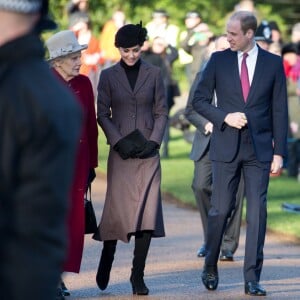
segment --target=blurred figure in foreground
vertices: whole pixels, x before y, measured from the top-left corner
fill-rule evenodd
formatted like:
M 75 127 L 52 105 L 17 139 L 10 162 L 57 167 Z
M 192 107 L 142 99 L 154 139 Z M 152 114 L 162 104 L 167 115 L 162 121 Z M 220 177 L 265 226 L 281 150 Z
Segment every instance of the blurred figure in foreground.
M 70 197 L 70 207 L 68 217 L 68 232 L 66 236 L 68 243 L 68 248 L 67 257 L 62 271 L 69 272 L 79 273 L 83 251 L 85 227 L 84 202 L 84 194 L 88 186 L 95 177 L 95 169 L 98 164 L 98 156 L 97 143 L 98 131 L 96 119 L 94 100 L 94 96 L 91 83 L 88 77 L 79 73 L 81 62 L 81 51 L 87 48 L 87 44 L 81 45 L 79 44 L 74 33 L 68 29 L 57 33 L 50 37 L 46 42 L 49 53 L 49 61 L 52 67 L 53 72 L 60 81 L 73 92 L 76 99 L 82 108 L 84 115 L 83 126 L 80 137 L 78 140 L 78 150 L 75 163 L 75 170 Z M 61 289 L 62 295 L 70 295 L 62 280 Z
M 77 143 L 81 128 L 81 111 L 73 96 L 53 75 L 44 59 L 44 47 L 39 36 L 42 30 L 55 28 L 55 23 L 48 18 L 48 1 L 12 0 L 0 0 L 0 77 L 0 125 L 1 130 L 0 139 L 1 148 L 0 155 L 0 234 L 1 241 L 0 254 L 0 298 L 10 300 L 54 300 L 66 251 L 66 229 L 65 225 L 68 205 L 67 201 L 72 180 Z

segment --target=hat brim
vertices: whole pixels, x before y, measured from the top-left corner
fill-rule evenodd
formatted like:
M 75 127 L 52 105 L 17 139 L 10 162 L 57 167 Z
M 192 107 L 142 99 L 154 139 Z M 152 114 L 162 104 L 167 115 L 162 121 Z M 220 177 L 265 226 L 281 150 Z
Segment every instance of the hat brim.
M 264 38 L 262 37 L 255 37 L 255 41 L 261 41 L 265 42 L 269 44 L 272 44 L 273 42 L 273 40 Z
M 82 44 L 84 45 L 81 45 L 77 47 L 71 51 L 67 53 L 53 57 L 51 57 L 46 61 L 51 62 L 58 58 L 62 58 L 78 52 L 80 52 L 88 48 L 88 45 L 86 44 Z

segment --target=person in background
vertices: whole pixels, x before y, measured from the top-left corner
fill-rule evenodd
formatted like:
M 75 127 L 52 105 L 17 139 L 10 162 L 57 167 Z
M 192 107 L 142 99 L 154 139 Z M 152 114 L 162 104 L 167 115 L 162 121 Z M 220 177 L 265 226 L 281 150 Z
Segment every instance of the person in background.
M 185 69 L 185 73 L 188 80 L 189 86 L 190 88 L 192 84 L 194 79 L 192 76 L 192 70 L 191 72 L 193 57 L 190 53 L 186 52 L 183 48 L 185 46 L 185 42 L 186 38 L 195 27 L 199 25 L 202 21 L 202 19 L 200 15 L 197 11 L 190 11 L 186 13 L 186 14 L 184 22 L 185 24 L 185 30 L 180 33 L 179 38 L 179 44 L 180 46 L 178 51 L 179 53 L 179 61 L 181 65 L 184 65 Z
M 142 295 L 147 295 L 149 290 L 144 281 L 144 271 L 151 239 L 165 236 L 161 198 L 161 169 L 159 153 L 159 147 L 162 141 L 168 117 L 168 111 L 165 96 L 165 91 L 160 69 L 146 62 L 141 59 L 142 47 L 147 35 L 147 30 L 140 25 L 127 24 L 119 29 L 115 37 L 115 45 L 121 56 L 121 60 L 113 66 L 102 71 L 100 77 L 98 89 L 97 115 L 99 124 L 103 130 L 110 146 L 107 169 L 107 189 L 103 212 L 98 230 L 93 237 L 99 241 L 103 241 L 103 247 L 96 277 L 97 286 L 103 291 L 107 287 L 118 239 L 128 244 L 133 235 L 135 240 L 130 280 L 133 294 Z
M 148 32 L 148 36 L 151 43 L 153 39 L 158 36 L 163 37 L 168 45 L 170 45 L 173 47 L 177 48 L 179 33 L 179 28 L 177 25 L 170 23 L 170 17 L 166 10 L 164 9 L 157 9 L 153 11 L 152 16 L 152 20 L 146 24 L 146 28 Z
M 298 59 L 298 52 L 297 45 L 293 43 L 287 43 L 283 45 L 281 53 L 283 61 L 284 68 L 287 81 L 288 100 L 289 114 L 289 131 L 287 167 L 287 172 L 288 176 L 297 178 L 300 174 L 299 175 L 300 159 L 300 104 L 299 99 L 297 95 L 297 79 L 299 78 L 295 69 Z
M 70 19 L 69 29 L 73 31 L 75 34 L 80 45 L 81 44 L 87 44 L 88 46 L 82 53 L 82 58 L 81 56 L 82 63 L 80 69 L 80 74 L 88 76 L 92 84 L 94 96 L 96 97 L 98 81 L 101 68 L 104 62 L 100 48 L 99 41 L 97 37 L 93 35 L 91 28 L 91 21 L 87 13 L 79 12 L 72 16 L 71 21 Z
M 277 43 L 281 46 L 283 45 L 282 34 L 280 29 L 276 21 L 272 21 L 272 20 L 268 22 L 271 30 L 271 38 L 273 42 L 273 43 Z
M 207 250 L 202 276 L 202 281 L 207 290 L 215 290 L 218 285 L 219 279 L 217 266 L 221 243 L 227 219 L 235 205 L 235 197 L 241 177 L 244 176 L 247 205 L 246 216 L 247 222 L 244 267 L 244 293 L 253 296 L 266 296 L 266 290 L 259 284 L 263 262 L 263 252 L 266 230 L 267 208 L 267 193 L 270 173 L 276 173 L 283 167 L 283 159 L 286 155 L 288 118 L 286 80 L 281 57 L 270 53 L 259 47 L 255 41 L 255 34 L 257 27 L 257 20 L 253 13 L 246 11 L 239 11 L 232 15 L 227 24 L 227 39 L 230 45 L 230 49 L 213 53 L 203 72 L 195 91 L 192 104 L 195 111 L 207 118 L 213 125 L 212 136 L 210 142 L 210 158 L 212 162 L 213 178 L 213 188 L 210 208 L 208 216 L 207 242 L 206 246 Z M 210 105 L 215 94 L 217 99 L 217 106 Z
M 291 42 L 296 44 L 300 43 L 300 22 L 296 23 L 292 26 L 291 37 Z
M 49 62 L 57 79 L 72 91 L 77 101 L 82 107 L 84 114 L 84 120 L 80 138 L 78 140 L 78 149 L 75 164 L 75 171 L 70 196 L 70 206 L 67 223 L 68 225 L 68 234 L 67 232 L 68 248 L 67 257 L 64 264 L 63 271 L 70 272 L 79 273 L 83 250 L 85 229 L 84 200 L 84 195 L 88 185 L 92 182 L 95 177 L 95 169 L 98 164 L 98 152 L 97 145 L 98 131 L 95 112 L 94 97 L 91 83 L 88 77 L 80 74 L 79 72 L 81 65 L 81 51 L 87 48 L 87 45 L 80 45 L 77 40 L 75 34 L 69 30 L 65 30 L 56 33 L 46 40 L 46 44 L 49 54 Z M 62 279 L 61 282 L 61 293 L 64 297 L 70 294 Z
M 44 59 L 44 46 L 40 37 L 41 31 L 56 29 L 56 24 L 48 17 L 48 1 L 43 0 L 0 0 L 0 77 L 0 142 L 1 146 L 0 157 L 0 236 L 1 240 L 0 255 L 0 298 L 10 300 L 54 300 L 66 251 L 66 220 L 68 204 L 67 200 L 72 180 L 78 139 L 81 129 L 82 113 L 72 94 L 53 75 Z
M 267 51 L 269 51 L 269 48 L 270 46 L 273 42 L 272 37 L 272 33 L 271 28 L 269 25 L 268 21 L 265 20 L 264 19 L 258 27 L 255 34 L 255 40 L 257 44 L 258 45 L 263 49 Z
M 206 58 L 205 57 L 208 45 L 209 45 L 211 38 L 213 38 L 213 34 L 208 25 L 202 21 L 190 30 L 188 32 L 185 39 L 181 41 L 180 45 L 183 50 L 192 55 L 193 59 L 191 64 L 191 68 L 190 81 L 193 82 L 202 65 Z
M 296 45 L 297 49 L 297 54 L 298 56 L 296 64 L 293 69 L 294 69 L 293 72 L 295 75 L 297 83 L 297 87 L 296 92 L 299 98 L 299 102 L 300 100 L 300 22 L 293 25 L 291 35 L 291 42 Z
M 88 13 L 89 7 L 89 0 L 69 0 L 67 4 L 66 3 L 66 8 L 67 14 L 70 20 L 72 18 L 73 14 L 75 14 L 79 12 L 84 13 Z
M 151 48 L 153 53 L 159 55 L 162 59 L 163 66 L 161 66 L 162 73 L 165 87 L 166 91 L 166 95 L 168 110 L 168 115 L 171 109 L 175 103 L 173 98 L 180 95 L 179 86 L 173 75 L 173 64 L 178 58 L 178 52 L 176 48 L 168 44 L 163 37 L 158 36 L 153 39 Z M 170 128 L 170 123 L 168 120 L 163 140 L 161 147 L 161 157 L 165 158 L 169 157 L 169 150 Z
M 116 33 L 119 29 L 120 28 L 125 25 L 126 19 L 125 13 L 124 12 L 120 10 L 116 10 L 113 14 L 111 18 L 104 25 L 101 31 L 100 36 L 100 48 L 102 52 L 102 57 L 104 61 L 104 64 L 103 69 L 104 69 L 111 66 L 120 60 L 120 55 L 119 51 L 115 48 L 114 43 L 114 38 Z
M 190 91 L 185 112 L 186 119 L 197 128 L 194 138 L 190 157 L 194 162 L 194 174 L 192 186 L 202 223 L 204 242 L 197 252 L 197 257 L 203 257 L 207 254 L 206 246 L 208 213 L 211 205 L 212 181 L 212 165 L 209 156 L 210 139 L 213 128 L 213 124 L 193 110 L 192 102 L 195 89 L 200 79 L 203 70 L 201 70 L 197 75 Z M 221 261 L 231 261 L 239 243 L 239 239 L 243 205 L 244 191 L 244 180 L 241 178 L 236 197 L 235 208 L 228 219 L 222 242 L 220 258 Z M 211 52 L 207 56 L 207 61 L 213 51 L 222 51 L 230 47 L 225 35 L 222 36 L 216 37 L 209 47 Z M 213 105 L 217 105 L 217 100 L 214 95 Z M 203 69 L 205 68 L 205 62 L 202 68 Z

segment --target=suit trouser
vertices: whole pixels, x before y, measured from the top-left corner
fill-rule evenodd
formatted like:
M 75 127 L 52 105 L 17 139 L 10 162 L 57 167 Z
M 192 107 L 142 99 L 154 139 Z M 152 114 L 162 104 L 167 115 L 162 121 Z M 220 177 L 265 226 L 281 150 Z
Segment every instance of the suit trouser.
M 260 163 L 256 158 L 248 129 L 241 130 L 238 153 L 233 161 L 229 163 L 214 161 L 212 162 L 213 168 L 213 180 L 215 184 L 212 194 L 211 209 L 209 210 L 208 221 L 207 253 L 204 264 L 208 267 L 217 265 L 221 242 L 227 218 L 231 211 L 234 205 L 234 196 L 236 192 L 242 172 L 243 172 L 245 183 L 245 190 L 247 202 L 247 213 L 246 218 L 247 224 L 244 269 L 244 278 L 246 282 L 251 281 L 259 281 L 263 262 L 263 250 L 265 237 L 267 212 L 266 205 L 267 199 L 266 199 L 269 180 L 270 162 Z
M 209 153 L 208 148 L 200 160 L 194 162 L 194 176 L 192 184 L 192 188 L 194 193 L 197 205 L 200 215 L 202 223 L 204 238 L 204 242 L 206 245 L 207 235 L 207 230 L 208 212 L 210 208 L 211 204 L 212 182 L 212 164 L 209 158 Z M 229 250 L 233 253 L 235 252 L 238 246 L 239 242 L 240 230 L 242 214 L 243 203 L 244 193 L 244 181 L 242 176 L 237 192 L 235 206 L 230 216 L 224 233 L 223 240 L 221 248 L 223 250 Z

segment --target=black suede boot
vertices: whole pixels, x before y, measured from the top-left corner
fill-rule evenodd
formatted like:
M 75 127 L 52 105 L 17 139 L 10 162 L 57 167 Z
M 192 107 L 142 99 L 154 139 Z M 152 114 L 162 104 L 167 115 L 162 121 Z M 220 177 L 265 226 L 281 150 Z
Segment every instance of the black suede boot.
M 149 248 L 151 240 L 151 237 L 152 233 L 150 232 L 141 232 L 136 235 L 135 240 L 134 256 L 133 261 L 132 270 L 130 278 L 130 280 L 132 287 L 133 294 L 142 295 L 148 295 L 149 291 L 149 290 L 145 284 L 144 281 L 143 276 L 144 278 L 144 272 L 145 264 Z
M 113 261 L 116 248 L 117 241 L 116 240 L 113 240 L 109 241 L 104 241 L 103 243 L 103 247 L 101 256 L 98 268 L 96 277 L 96 281 L 98 286 L 101 290 L 105 290 L 108 284 L 110 276 L 110 273 Z

